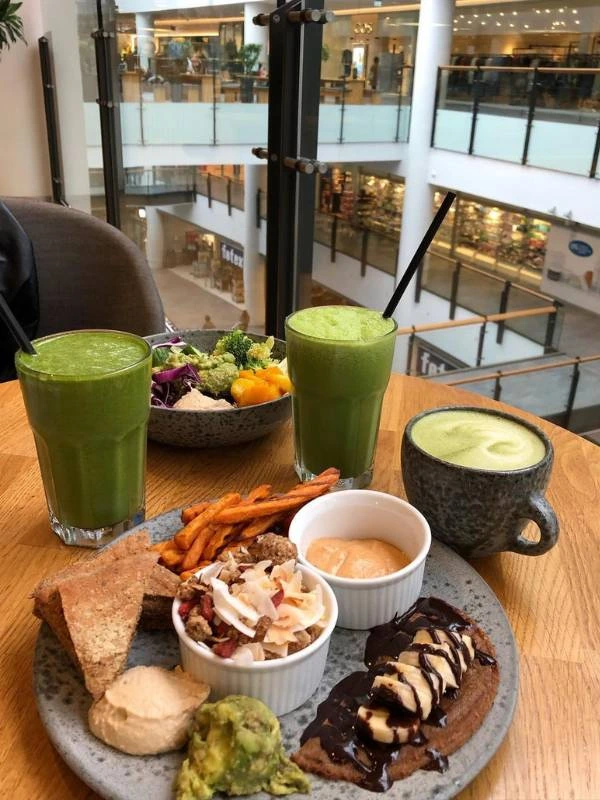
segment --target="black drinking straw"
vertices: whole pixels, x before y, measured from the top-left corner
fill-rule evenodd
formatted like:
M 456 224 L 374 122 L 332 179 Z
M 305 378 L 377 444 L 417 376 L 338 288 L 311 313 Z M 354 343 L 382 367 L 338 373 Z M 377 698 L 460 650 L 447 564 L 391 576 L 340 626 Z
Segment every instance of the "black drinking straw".
M 419 246 L 399 282 L 390 300 L 383 313 L 383 317 L 387 318 L 391 317 L 420 264 L 424 256 L 455 198 L 456 194 L 448 191 Z
M 18 321 L 11 310 L 2 293 L 0 291 L 0 316 L 6 325 L 19 347 L 25 352 L 32 355 L 37 355 L 37 352 Z

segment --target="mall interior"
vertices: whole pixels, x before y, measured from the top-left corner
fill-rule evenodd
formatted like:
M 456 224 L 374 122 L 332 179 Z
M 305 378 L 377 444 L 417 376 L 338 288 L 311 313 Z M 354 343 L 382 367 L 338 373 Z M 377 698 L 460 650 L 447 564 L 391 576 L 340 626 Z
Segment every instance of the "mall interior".
M 313 260 L 309 302 L 315 305 L 338 303 L 383 308 L 446 191 L 456 192 L 456 199 L 396 314 L 401 330 L 394 369 L 465 388 L 540 415 L 600 443 L 600 2 L 548 0 L 428 0 L 400 3 L 389 0 L 325 0 L 335 17 L 323 27 L 319 87 L 318 158 L 328 166 L 315 180 Z M 13 46 L 0 62 L 0 96 L 20 98 L 0 120 L 2 148 L 0 195 L 57 199 L 80 211 L 107 219 L 107 165 L 98 105 L 99 77 L 93 37 L 101 8 L 104 26 L 112 31 L 118 124 L 118 226 L 147 256 L 170 323 L 179 329 L 247 327 L 257 333 L 265 330 L 265 262 L 268 212 L 267 167 L 251 151 L 267 142 L 270 78 L 268 28 L 252 24 L 255 15 L 272 12 L 275 3 L 210 0 L 51 0 L 27 0 L 22 9 L 27 45 Z M 60 175 L 49 155 L 49 119 L 45 109 L 38 48 L 40 36 L 49 42 Z

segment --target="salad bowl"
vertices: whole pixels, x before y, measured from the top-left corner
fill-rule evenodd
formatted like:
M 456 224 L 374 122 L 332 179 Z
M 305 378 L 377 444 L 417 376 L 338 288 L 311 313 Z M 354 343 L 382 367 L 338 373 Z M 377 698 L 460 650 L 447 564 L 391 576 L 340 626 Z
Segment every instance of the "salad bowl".
M 181 447 L 214 448 L 242 444 L 270 434 L 289 419 L 291 414 L 291 401 L 289 393 L 276 399 L 249 406 L 196 410 L 151 405 L 148 432 L 148 438 L 158 442 Z M 219 339 L 232 332 L 223 330 L 186 330 L 175 333 L 163 333 L 145 337 L 151 347 L 171 341 L 175 335 L 202 352 L 211 353 Z M 281 360 L 287 355 L 285 341 L 275 339 L 271 353 L 272 359 Z M 268 337 L 252 333 L 249 337 L 255 342 L 266 342 Z

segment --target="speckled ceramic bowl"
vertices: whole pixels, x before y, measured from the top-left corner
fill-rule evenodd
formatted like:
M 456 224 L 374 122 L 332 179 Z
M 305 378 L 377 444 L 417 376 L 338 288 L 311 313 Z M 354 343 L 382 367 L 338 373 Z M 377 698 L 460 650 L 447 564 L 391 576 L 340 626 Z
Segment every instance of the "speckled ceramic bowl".
M 289 394 L 281 398 L 261 404 L 242 408 L 222 409 L 211 411 L 196 411 L 151 407 L 148 431 L 148 438 L 162 443 L 183 447 L 212 448 L 236 445 L 255 440 L 272 432 L 291 416 L 291 400 Z M 156 334 L 145 338 L 151 345 L 166 341 L 176 335 L 203 351 L 210 352 L 219 338 L 229 332 L 221 330 L 208 330 L 192 331 L 186 330 L 175 333 Z M 273 351 L 273 358 L 284 359 L 286 352 L 285 341 L 276 339 Z M 268 337 L 257 334 L 250 334 L 253 340 L 262 341 Z

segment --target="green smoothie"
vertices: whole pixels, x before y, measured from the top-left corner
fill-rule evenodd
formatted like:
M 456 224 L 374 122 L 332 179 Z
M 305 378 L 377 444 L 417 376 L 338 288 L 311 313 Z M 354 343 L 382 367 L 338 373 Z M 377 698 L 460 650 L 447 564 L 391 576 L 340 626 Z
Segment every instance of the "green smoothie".
M 544 458 L 546 450 L 544 442 L 530 429 L 502 416 L 474 411 L 458 409 L 442 411 L 425 415 L 412 426 L 411 437 L 413 442 L 423 450 L 435 457 L 453 464 L 475 469 L 499 471 L 516 470 L 537 464 Z
M 384 393 L 390 377 L 397 327 L 394 320 L 384 319 L 379 311 L 354 306 L 324 306 L 300 310 L 287 318 L 286 325 L 288 368 L 294 389 L 292 399 L 297 471 L 304 479 L 329 467 L 337 467 L 341 472 L 341 478 L 356 488 L 369 485 Z
M 147 423 L 150 409 L 151 353 L 149 345 L 140 337 L 115 331 L 90 330 L 57 334 L 35 341 L 36 355 L 17 353 L 16 364 L 29 420 L 34 436 L 53 529 L 65 538 L 79 544 L 76 533 L 64 533 L 70 529 L 98 530 L 135 520 L 143 513 Z

